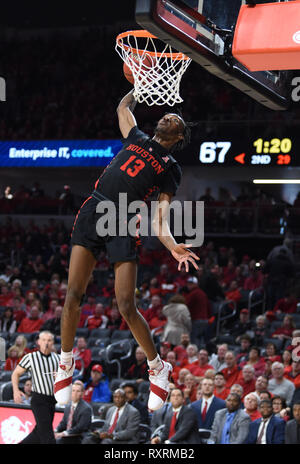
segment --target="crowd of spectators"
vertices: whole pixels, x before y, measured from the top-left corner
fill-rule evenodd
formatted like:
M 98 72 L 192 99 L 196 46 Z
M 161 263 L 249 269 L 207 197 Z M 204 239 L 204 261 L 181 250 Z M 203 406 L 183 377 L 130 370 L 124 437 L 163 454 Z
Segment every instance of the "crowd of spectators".
M 210 380 L 214 398 L 219 398 L 224 406 L 229 393 L 238 393 L 240 404 L 253 420 L 260 417 L 259 402 L 266 396 L 272 401 L 274 413 L 285 421 L 293 418 L 293 407 L 300 390 L 300 362 L 295 354 L 294 340 L 300 336 L 299 291 L 297 284 L 297 269 L 288 239 L 283 244 L 274 248 L 258 261 L 245 254 L 239 259 L 233 247 L 216 247 L 211 240 L 195 251 L 200 257 L 199 270 L 192 273 L 178 272 L 176 263 L 168 252 L 159 248 L 141 248 L 136 300 L 138 308 L 148 322 L 161 356 L 173 365 L 172 388 L 179 390 L 183 406 L 196 408 L 207 395 L 206 379 Z M 60 352 L 60 320 L 67 289 L 68 262 L 70 254 L 68 243 L 69 231 L 63 224 L 51 219 L 45 226 L 37 226 L 33 220 L 26 226 L 8 218 L 1 230 L 1 259 L 3 264 L 0 274 L 0 331 L 7 341 L 7 358 L 3 370 L 10 373 L 25 353 L 36 349 L 36 337 L 41 330 L 50 330 L 55 336 L 55 351 Z M 101 253 L 82 304 L 74 351 L 76 362 L 75 379 L 84 382 L 83 400 L 89 403 L 105 406 L 101 411 L 103 417 L 114 399 L 114 391 L 125 382 L 135 386 L 140 409 L 146 405 L 149 388 L 146 357 L 141 348 L 137 346 L 119 312 L 114 293 L 114 275 L 104 252 Z M 254 290 L 258 299 L 256 307 L 248 307 L 249 293 Z M 18 264 L 11 266 L 11 248 L 18 251 Z M 153 417 L 144 413 L 143 422 L 151 428 Z M 116 363 L 111 360 L 123 358 L 119 371 Z M 220 321 L 218 311 L 221 303 L 223 308 Z M 214 414 L 209 420 L 212 428 Z M 199 428 L 205 428 L 199 421 Z

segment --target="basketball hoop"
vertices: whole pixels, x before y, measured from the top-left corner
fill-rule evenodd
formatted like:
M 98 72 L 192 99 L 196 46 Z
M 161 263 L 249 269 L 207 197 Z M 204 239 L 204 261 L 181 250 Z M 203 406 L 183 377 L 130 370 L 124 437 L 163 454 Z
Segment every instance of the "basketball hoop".
M 150 33 L 145 30 L 133 30 L 119 34 L 116 39 L 116 45 L 115 49 L 130 70 L 134 80 L 134 98 L 140 103 L 145 103 L 150 106 L 155 105 L 168 105 L 172 106 L 183 101 L 179 94 L 180 88 L 180 82 L 183 75 L 192 60 L 182 53 L 173 51 L 170 45 L 166 44 Z

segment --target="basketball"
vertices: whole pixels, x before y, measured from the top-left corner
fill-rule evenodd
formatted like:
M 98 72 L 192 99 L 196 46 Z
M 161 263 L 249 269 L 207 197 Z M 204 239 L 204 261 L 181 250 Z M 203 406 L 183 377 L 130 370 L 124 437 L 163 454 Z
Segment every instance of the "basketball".
M 143 59 L 141 69 L 140 76 L 142 76 L 146 75 L 149 70 L 149 68 L 151 68 L 155 67 L 156 61 L 156 59 L 149 54 L 146 54 Z M 132 84 L 134 84 L 134 77 L 132 72 L 129 66 L 124 62 L 123 67 L 123 72 L 126 79 Z M 131 54 L 129 59 L 133 61 L 137 69 L 140 66 L 139 61 L 136 56 L 136 55 Z M 144 68 L 145 72 L 142 72 Z

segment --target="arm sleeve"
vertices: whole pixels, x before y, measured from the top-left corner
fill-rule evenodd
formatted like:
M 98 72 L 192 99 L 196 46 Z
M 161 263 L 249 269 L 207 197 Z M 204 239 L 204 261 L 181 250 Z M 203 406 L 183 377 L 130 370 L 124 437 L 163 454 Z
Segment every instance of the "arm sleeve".
M 31 359 L 30 353 L 25 354 L 19 363 L 19 366 L 26 370 L 29 370 L 31 366 L 30 357 Z
M 187 439 L 192 431 L 194 427 L 195 429 L 198 425 L 197 417 L 195 412 L 191 409 L 190 409 L 186 411 L 186 412 L 180 427 L 178 431 L 175 434 L 170 440 L 171 443 L 176 442 L 180 443 L 180 441 Z
M 182 171 L 180 167 L 177 163 L 175 163 L 171 165 L 171 167 L 167 170 L 166 174 L 163 179 L 160 188 L 160 192 L 163 193 L 170 193 L 174 195 L 175 195 L 177 191 L 181 181 L 182 175 Z

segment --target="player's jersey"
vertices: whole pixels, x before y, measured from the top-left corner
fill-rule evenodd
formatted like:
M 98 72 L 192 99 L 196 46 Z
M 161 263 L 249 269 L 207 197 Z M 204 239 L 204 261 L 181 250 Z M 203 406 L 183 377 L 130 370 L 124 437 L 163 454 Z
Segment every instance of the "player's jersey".
M 175 194 L 181 181 L 182 171 L 175 159 L 169 154 L 168 150 L 163 147 L 141 131 L 135 126 L 129 133 L 127 138 L 123 140 L 123 147 L 106 168 L 95 184 L 95 190 L 111 201 L 118 202 L 119 198 L 119 193 L 127 193 L 127 203 L 138 200 L 145 200 L 156 191 Z

